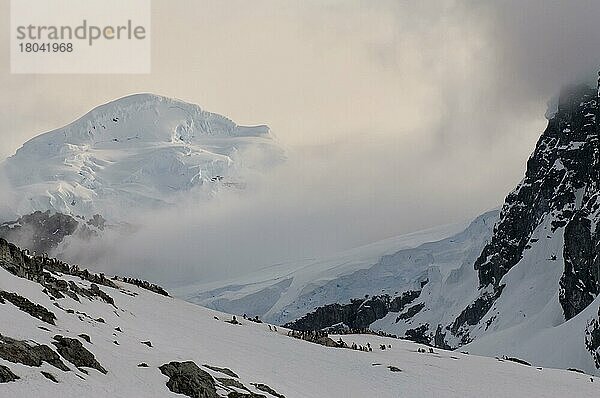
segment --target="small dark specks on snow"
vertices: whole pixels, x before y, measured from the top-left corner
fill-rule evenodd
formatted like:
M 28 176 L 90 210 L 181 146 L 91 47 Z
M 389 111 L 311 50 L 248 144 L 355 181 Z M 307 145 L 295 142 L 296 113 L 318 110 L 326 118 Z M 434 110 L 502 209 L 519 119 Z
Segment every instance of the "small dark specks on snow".
M 122 333 L 122 331 L 120 327 L 116 327 L 114 330 Z
M 45 326 L 38 326 L 38 328 L 42 330 L 50 332 L 48 331 L 50 331 L 49 329 L 44 327 Z
M 149 341 L 142 341 L 141 344 L 144 344 L 148 346 L 149 347 L 153 347 L 152 343 Z
M 372 363 L 371 366 L 380 366 L 383 364 L 379 363 Z
M 143 362 L 139 364 L 136 366 L 146 368 L 150 366 L 146 363 Z
M 96 321 L 100 323 L 105 323 L 105 320 L 102 318 L 97 318 Z
M 391 372 L 401 372 L 402 370 L 394 366 L 391 365 L 387 367 Z
M 112 342 L 116 345 L 121 345 L 117 342 L 119 341 L 116 341 L 116 340 Z

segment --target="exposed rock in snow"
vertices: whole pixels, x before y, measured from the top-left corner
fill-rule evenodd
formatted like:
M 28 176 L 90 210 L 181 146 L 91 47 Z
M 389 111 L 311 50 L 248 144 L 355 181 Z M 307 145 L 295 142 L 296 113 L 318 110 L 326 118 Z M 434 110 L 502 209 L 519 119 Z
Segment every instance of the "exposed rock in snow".
M 95 369 L 102 373 L 106 374 L 107 372 L 97 361 L 92 353 L 85 348 L 79 340 L 56 335 L 52 343 L 56 346 L 58 352 L 61 356 L 74 365 L 79 368 L 86 367 Z
M 1 365 L 0 366 L 0 383 L 5 383 L 14 381 L 20 379 L 18 376 L 13 373 L 12 372 L 7 366 Z
M 23 365 L 39 367 L 45 362 L 63 371 L 68 371 L 69 369 L 61 360 L 56 352 L 46 345 L 35 343 L 31 344 L 26 341 L 17 340 L 6 336 L 0 335 L 0 358 L 10 362 L 23 364 Z
M 215 381 L 211 375 L 201 369 L 192 361 L 184 362 L 170 362 L 159 367 L 162 373 L 168 377 L 167 386 L 173 392 L 185 395 L 191 398 L 219 398 L 215 385 Z

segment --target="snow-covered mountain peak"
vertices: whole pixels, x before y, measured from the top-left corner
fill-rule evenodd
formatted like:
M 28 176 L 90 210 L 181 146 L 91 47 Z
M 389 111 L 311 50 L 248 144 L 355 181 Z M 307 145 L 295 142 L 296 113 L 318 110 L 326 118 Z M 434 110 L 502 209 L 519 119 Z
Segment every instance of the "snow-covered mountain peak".
M 220 137 L 260 137 L 271 138 L 268 126 L 245 127 L 238 125 L 226 117 L 203 110 L 200 106 L 174 99 L 153 94 L 135 94 L 118 99 L 97 107 L 67 126 L 43 134 L 29 141 L 19 150 L 33 154 L 43 154 L 56 148 L 59 144 L 80 145 L 93 145 L 106 144 L 107 149 L 118 143 L 129 143 L 132 147 L 142 142 L 169 142 L 183 144 L 192 144 L 207 136 Z
M 109 219 L 123 219 L 133 208 L 155 208 L 171 204 L 179 194 L 201 187 L 212 194 L 218 186 L 241 187 L 246 173 L 271 167 L 284 159 L 284 153 L 275 140 L 267 126 L 241 126 L 226 117 L 206 111 L 197 105 L 152 94 L 135 94 L 99 106 L 69 125 L 38 136 L 25 143 L 16 153 L 5 161 L 2 167 L 14 189 L 17 203 L 15 212 L 19 215 L 48 210 L 74 215 L 89 216 L 98 213 Z

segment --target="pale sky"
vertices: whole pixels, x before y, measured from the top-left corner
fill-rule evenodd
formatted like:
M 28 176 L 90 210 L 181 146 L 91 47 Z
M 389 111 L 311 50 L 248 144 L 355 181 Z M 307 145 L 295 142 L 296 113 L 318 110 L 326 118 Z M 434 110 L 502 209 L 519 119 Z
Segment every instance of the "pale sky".
M 546 103 L 568 82 L 593 79 L 600 60 L 597 26 L 600 4 L 592 1 L 570 1 L 564 5 L 546 1 L 324 1 L 245 1 L 153 0 L 152 29 L 152 75 L 9 75 L 8 28 L 1 32 L 0 96 L 1 158 L 11 155 L 26 139 L 66 124 L 100 104 L 136 92 L 149 92 L 179 98 L 230 118 L 240 124 L 267 124 L 290 153 L 290 162 L 258 202 L 252 212 L 271 212 L 270 199 L 283 221 L 269 237 L 280 250 L 274 256 L 257 260 L 267 262 L 286 257 L 310 256 L 346 248 L 422 228 L 472 218 L 490 208 L 496 207 L 523 176 L 525 163 L 545 125 Z M 245 229 L 264 228 L 258 220 L 248 219 L 222 223 L 231 229 L 246 221 Z M 9 22 L 9 0 L 1 0 L 0 13 L 6 26 Z M 235 269 L 236 257 L 226 261 Z M 287 236 L 284 242 L 276 241 L 279 235 Z

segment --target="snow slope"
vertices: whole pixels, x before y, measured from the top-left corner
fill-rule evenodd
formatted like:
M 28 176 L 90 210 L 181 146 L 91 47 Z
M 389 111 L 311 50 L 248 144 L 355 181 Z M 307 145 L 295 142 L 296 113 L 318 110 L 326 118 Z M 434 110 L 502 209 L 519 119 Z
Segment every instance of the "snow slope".
M 229 369 L 238 375 L 233 378 L 253 392 L 271 398 L 275 396 L 258 390 L 251 383 L 265 384 L 286 398 L 307 397 L 496 397 L 533 396 L 562 397 L 569 395 L 580 397 L 596 397 L 600 388 L 600 379 L 582 374 L 560 370 L 536 368 L 512 362 L 436 349 L 433 353 L 417 352 L 421 345 L 407 341 L 370 335 L 350 335 L 340 336 L 348 343 L 371 344 L 374 352 L 364 352 L 347 349 L 326 347 L 287 336 L 284 328 L 272 332 L 267 325 L 242 320 L 241 326 L 227 323 L 231 316 L 148 291 L 127 283 L 117 282 L 117 288 L 101 286 L 101 290 L 114 299 L 114 306 L 95 297 L 75 299 L 67 297 L 52 299 L 39 283 L 15 276 L 0 266 L 0 291 L 14 292 L 52 311 L 56 316 L 56 324 L 52 325 L 32 316 L 9 302 L 0 305 L 0 332 L 2 336 L 46 345 L 53 348 L 54 335 L 78 339 L 108 373 L 104 374 L 94 369 L 75 366 L 63 357 L 70 371 L 62 371 L 46 363 L 39 367 L 24 365 L 0 358 L 0 365 L 7 367 L 21 379 L 0 384 L 0 396 L 17 398 L 76 397 L 156 397 L 183 396 L 170 392 L 166 385 L 168 378 L 157 368 L 172 361 L 193 361 L 214 378 L 232 377 L 201 365 L 205 364 Z M 90 281 L 53 271 L 53 277 L 71 282 L 78 288 L 90 288 Z M 240 390 L 232 387 L 228 389 L 219 381 L 216 386 L 219 397 Z M 57 379 L 57 384 L 43 376 L 41 371 L 50 373 Z M 378 350 L 379 344 L 392 345 L 384 351 Z M 388 366 L 399 368 L 400 372 L 392 372 Z M 88 335 L 90 342 L 77 335 Z M 138 367 L 143 362 L 149 367 Z M 141 343 L 149 341 L 151 346 Z
M 448 247 L 450 238 L 444 239 L 464 229 L 464 222 L 429 229 L 395 237 L 326 257 L 273 265 L 234 279 L 206 284 L 194 284 L 170 288 L 177 296 L 203 306 L 231 313 L 246 313 L 253 316 L 257 315 L 270 322 L 282 324 L 295 319 L 311 311 L 316 307 L 330 303 L 344 301 L 376 292 L 388 292 L 393 293 L 404 286 L 413 286 L 426 272 L 426 265 L 407 261 L 397 266 L 402 272 L 391 277 L 388 273 L 396 271 L 377 267 L 383 256 L 392 255 L 402 249 L 408 251 L 417 247 L 426 246 L 427 242 L 443 241 L 441 251 Z M 473 233 L 473 239 L 483 241 L 484 237 Z M 344 285 L 344 290 L 338 288 L 339 283 Z M 493 224 L 493 220 L 489 219 L 487 224 Z
M 110 221 L 122 221 L 132 214 L 133 210 L 168 206 L 193 189 L 209 196 L 219 188 L 243 186 L 244 176 L 251 171 L 270 167 L 282 161 L 284 154 L 266 126 L 243 127 L 222 116 L 202 110 L 199 106 L 151 94 L 138 94 L 122 98 L 98 107 L 69 125 L 36 137 L 27 142 L 0 166 L 13 187 L 16 205 L 14 210 L 17 215 L 28 214 L 36 210 L 49 210 L 71 215 L 91 216 L 98 213 Z

